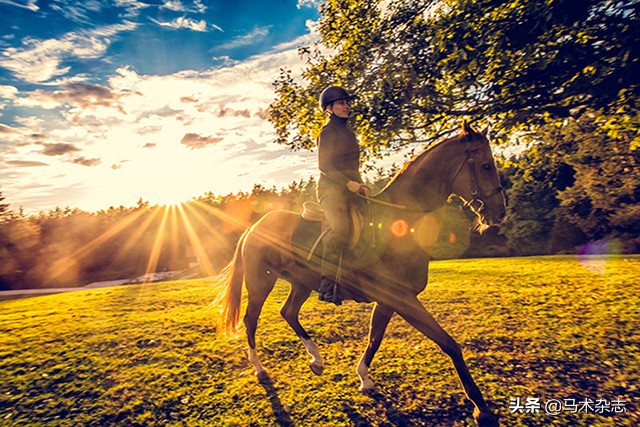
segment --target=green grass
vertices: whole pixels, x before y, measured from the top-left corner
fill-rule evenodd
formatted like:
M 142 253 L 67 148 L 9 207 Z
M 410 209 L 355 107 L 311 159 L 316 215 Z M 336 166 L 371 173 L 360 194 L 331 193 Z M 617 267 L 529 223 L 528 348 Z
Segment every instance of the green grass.
M 371 305 L 347 303 L 339 308 L 317 301 L 314 294 L 302 309 L 301 320 L 320 347 L 328 367 L 319 378 L 308 369 L 308 357 L 301 343 L 278 313 L 289 287 L 280 281 L 264 307 L 258 332 L 260 357 L 274 380 L 269 384 L 258 383 L 246 358 L 244 333 L 229 339 L 215 334 L 216 310 L 209 304 L 216 292 L 210 280 L 192 280 L 101 289 L 0 302 L 0 425 L 33 426 L 412 426 L 471 426 L 471 404 L 466 400 L 449 359 L 433 344 L 395 315 L 370 372 L 380 391 L 374 396 L 362 396 L 354 369 L 365 346 Z M 578 261 L 573 257 L 545 257 L 432 262 L 429 285 L 420 298 L 440 323 L 461 345 L 471 371 L 492 408 L 499 412 L 503 426 L 630 426 L 639 425 L 639 341 L 640 256 L 620 256 Z M 626 413 L 607 415 L 563 412 L 555 417 L 542 413 L 510 413 L 509 400 L 515 397 L 549 399 L 624 399 Z

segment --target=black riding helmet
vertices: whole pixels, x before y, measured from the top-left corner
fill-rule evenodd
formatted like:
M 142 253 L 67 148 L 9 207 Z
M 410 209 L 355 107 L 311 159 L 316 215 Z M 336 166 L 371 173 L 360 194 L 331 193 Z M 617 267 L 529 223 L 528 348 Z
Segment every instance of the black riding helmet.
M 319 98 L 319 104 L 323 112 L 330 104 L 336 101 L 345 99 L 348 100 L 355 98 L 355 96 L 350 95 L 347 91 L 340 87 L 336 86 L 329 86 L 322 91 Z

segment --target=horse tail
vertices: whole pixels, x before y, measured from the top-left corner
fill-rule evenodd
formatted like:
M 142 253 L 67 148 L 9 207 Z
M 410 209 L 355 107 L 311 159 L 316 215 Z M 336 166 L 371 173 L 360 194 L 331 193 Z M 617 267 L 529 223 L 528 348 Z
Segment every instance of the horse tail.
M 218 323 L 218 331 L 223 332 L 227 335 L 231 335 L 237 332 L 239 321 L 242 291 L 242 287 L 244 280 L 244 264 L 242 254 L 242 249 L 248 234 L 248 229 L 240 238 L 236 246 L 234 254 L 231 260 L 218 276 L 218 283 L 225 288 L 223 293 L 215 303 L 222 304 L 222 311 Z

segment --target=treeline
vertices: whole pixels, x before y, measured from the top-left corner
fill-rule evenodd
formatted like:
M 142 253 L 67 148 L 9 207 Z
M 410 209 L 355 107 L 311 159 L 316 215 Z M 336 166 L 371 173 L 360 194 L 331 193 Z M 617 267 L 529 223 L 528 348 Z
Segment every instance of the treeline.
M 315 200 L 316 181 L 312 178 L 278 189 L 255 185 L 252 191 L 222 196 L 209 193 L 179 207 L 151 206 L 141 199 L 135 207 L 117 207 L 93 213 L 67 208 L 29 216 L 9 210 L 0 193 L 0 289 L 76 286 L 98 281 L 132 278 L 150 272 L 185 271 L 191 275 L 214 275 L 228 262 L 238 237 L 243 230 L 268 211 L 275 209 L 300 210 L 304 200 Z M 508 201 L 508 218 L 502 226 L 492 228 L 481 236 L 470 231 L 468 214 L 454 206 L 450 207 L 433 257 L 444 258 L 550 254 L 557 253 L 639 253 L 640 248 L 640 158 L 638 150 L 630 147 L 630 135 L 612 135 L 587 122 L 567 121 L 545 133 L 522 135 L 520 143 L 527 147 L 516 154 L 497 159 Z M 394 171 L 380 171 L 380 176 L 370 184 L 375 191 L 381 189 Z
M 208 193 L 180 206 L 153 206 L 141 199 L 135 207 L 114 207 L 94 213 L 68 208 L 30 216 L 10 211 L 7 204 L 0 204 L 0 289 L 15 289 L 85 285 L 92 282 L 133 278 L 151 272 L 190 270 L 190 275 L 214 275 L 228 262 L 237 239 L 244 229 L 268 210 L 277 209 L 299 209 L 303 201 L 315 199 L 315 180 L 291 183 L 286 189 L 265 188 L 257 184 L 250 193 L 244 192 L 222 196 Z

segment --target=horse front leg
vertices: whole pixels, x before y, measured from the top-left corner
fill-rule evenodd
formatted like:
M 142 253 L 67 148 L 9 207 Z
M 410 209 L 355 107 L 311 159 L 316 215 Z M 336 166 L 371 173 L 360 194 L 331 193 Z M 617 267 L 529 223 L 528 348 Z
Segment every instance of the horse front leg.
M 356 370 L 360 378 L 361 382 L 360 391 L 364 393 L 373 391 L 375 387 L 368 375 L 369 368 L 376 353 L 380 346 L 388 324 L 394 312 L 390 307 L 376 303 L 373 309 L 371 317 L 369 334 L 367 347 L 364 352 L 360 360 Z
M 494 426 L 498 426 L 498 419 L 488 407 L 479 389 L 471 376 L 461 351 L 460 347 L 457 343 L 437 322 L 419 301 L 416 297 L 408 300 L 404 300 L 395 307 L 398 314 L 413 326 L 437 344 L 451 359 L 467 396 L 471 400 L 475 407 L 474 412 L 474 418 L 478 426 L 485 427 Z
M 301 307 L 311 294 L 312 290 L 298 283 L 291 282 L 291 291 L 286 301 L 281 310 L 281 314 L 301 340 L 307 352 L 311 356 L 310 369 L 314 374 L 319 375 L 323 373 L 325 365 L 317 345 L 299 322 L 299 313 Z

